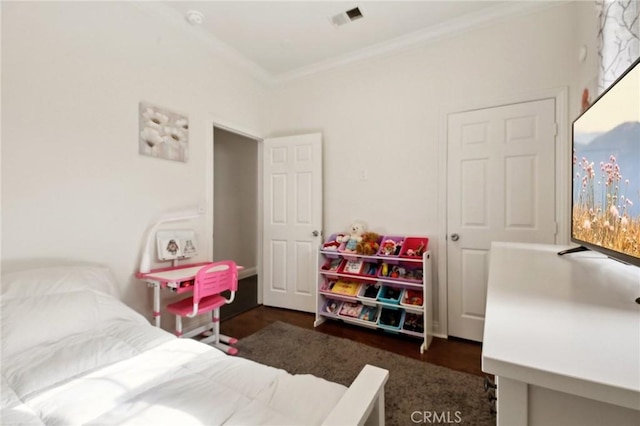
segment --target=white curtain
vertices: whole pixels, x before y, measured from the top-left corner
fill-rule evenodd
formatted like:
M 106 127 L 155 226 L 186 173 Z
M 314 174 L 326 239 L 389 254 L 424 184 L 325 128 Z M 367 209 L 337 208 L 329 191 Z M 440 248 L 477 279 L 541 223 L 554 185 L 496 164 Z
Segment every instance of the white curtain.
M 640 56 L 640 22 L 640 0 L 596 0 L 599 17 L 598 40 L 598 51 L 600 66 L 598 84 L 598 93 L 602 93 L 625 70 Z

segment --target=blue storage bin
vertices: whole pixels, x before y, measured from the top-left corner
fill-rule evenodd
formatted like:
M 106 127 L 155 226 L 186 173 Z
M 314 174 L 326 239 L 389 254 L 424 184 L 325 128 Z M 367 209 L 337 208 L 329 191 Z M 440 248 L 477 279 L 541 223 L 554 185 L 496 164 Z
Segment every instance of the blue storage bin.
M 378 298 L 379 301 L 391 304 L 399 304 L 402 294 L 402 289 L 399 289 L 387 286 L 383 286 L 380 291 Z
M 399 331 L 404 321 L 405 311 L 400 309 L 388 307 L 382 307 L 379 316 L 378 322 L 377 326 L 383 329 L 396 332 Z

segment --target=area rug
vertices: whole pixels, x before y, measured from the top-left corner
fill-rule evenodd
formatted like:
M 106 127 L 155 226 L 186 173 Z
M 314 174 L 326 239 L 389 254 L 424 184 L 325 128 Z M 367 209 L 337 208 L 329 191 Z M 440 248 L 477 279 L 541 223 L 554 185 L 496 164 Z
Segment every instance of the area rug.
M 487 396 L 484 392 L 484 383 L 482 378 L 402 356 L 345 339 L 328 335 L 315 330 L 309 330 L 281 322 L 276 322 L 236 343 L 240 356 L 296 374 L 310 374 L 348 386 L 367 363 L 389 370 L 390 374 L 385 389 L 386 424 L 390 426 L 400 425 L 425 424 L 496 425 L 495 416 L 491 414 Z

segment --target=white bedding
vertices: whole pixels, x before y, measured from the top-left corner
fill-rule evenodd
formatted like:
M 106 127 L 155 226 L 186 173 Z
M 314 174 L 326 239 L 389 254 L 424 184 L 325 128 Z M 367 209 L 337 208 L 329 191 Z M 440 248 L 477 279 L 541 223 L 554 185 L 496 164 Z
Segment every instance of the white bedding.
M 320 424 L 345 392 L 346 387 L 309 375 L 291 375 L 286 372 L 237 357 L 231 357 L 212 347 L 187 339 L 180 339 L 151 325 L 141 316 L 110 295 L 114 287 L 107 282 L 108 271 L 98 268 L 81 268 L 70 271 L 68 267 L 2 276 L 2 408 L 0 412 L 0 424 L 36 424 L 59 425 L 93 424 L 186 425 Z

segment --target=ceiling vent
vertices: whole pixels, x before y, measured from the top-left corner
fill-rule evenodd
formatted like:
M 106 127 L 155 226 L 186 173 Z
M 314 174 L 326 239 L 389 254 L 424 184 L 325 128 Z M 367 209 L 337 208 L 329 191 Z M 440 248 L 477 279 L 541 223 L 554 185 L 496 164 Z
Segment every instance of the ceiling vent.
M 338 27 L 361 18 L 364 16 L 358 7 L 348 10 L 345 12 L 336 15 L 331 18 L 331 21 L 334 26 Z

